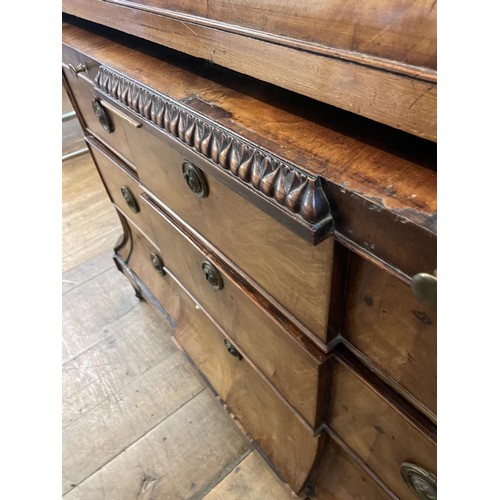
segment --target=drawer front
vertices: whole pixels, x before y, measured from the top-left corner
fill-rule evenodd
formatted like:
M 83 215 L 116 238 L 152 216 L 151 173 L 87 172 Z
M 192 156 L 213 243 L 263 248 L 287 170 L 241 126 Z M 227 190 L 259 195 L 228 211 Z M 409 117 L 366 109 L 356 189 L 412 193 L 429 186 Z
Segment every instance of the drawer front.
M 94 140 L 87 138 L 87 143 L 112 202 L 144 232 L 149 236 L 152 234 L 149 226 L 149 219 L 145 214 L 144 203 L 141 197 L 142 190 L 139 185 L 135 177 L 128 172 L 123 166 L 113 160 L 107 155 L 99 144 Z
M 244 427 L 294 490 L 299 490 L 306 479 L 314 462 L 319 440 L 309 432 L 244 359 L 239 359 L 229 352 L 222 334 L 203 312 L 176 283 L 169 274 L 160 276 L 151 265 L 149 254 L 157 251 L 145 238 L 132 227 L 133 251 L 129 259 L 129 265 L 149 289 L 171 317 L 175 336 L 203 374 Z M 163 259 L 167 255 L 158 253 Z
M 436 407 L 436 387 L 437 383 L 436 360 L 437 356 L 436 311 L 425 306 L 416 300 L 409 286 L 365 260 L 353 254 L 350 261 L 349 282 L 343 330 L 343 336 L 361 352 L 369 358 L 402 388 L 424 405 L 429 416 L 435 421 Z
M 231 336 L 252 362 L 278 390 L 313 429 L 319 424 L 317 412 L 319 371 L 319 363 L 299 342 L 300 334 L 293 329 L 287 330 L 259 294 L 245 288 L 231 269 L 227 268 L 214 256 L 210 254 L 184 231 L 170 220 L 143 195 L 142 204 L 149 220 L 152 238 L 158 245 L 163 254 L 166 266 L 224 330 Z
M 236 192 L 227 183 L 228 174 L 222 174 L 207 160 L 190 148 L 154 129 L 152 125 L 108 97 L 102 96 L 102 103 L 112 102 L 112 106 L 143 124 L 140 128 L 127 127 L 128 143 L 142 184 L 165 205 L 249 276 L 293 316 L 326 344 L 333 257 L 333 238 L 328 238 L 316 246 L 302 238 L 246 199 L 245 188 L 240 187 L 240 192 Z
M 433 474 L 436 474 L 436 446 L 431 439 L 391 406 L 370 386 L 353 371 L 338 360 L 334 360 L 332 366 L 332 379 L 328 425 L 353 452 L 379 477 L 382 482 L 400 498 L 411 500 L 415 498 L 402 476 L 401 469 L 404 463 L 413 464 Z
M 254 371 L 244 359 L 239 360 L 233 355 L 229 353 L 222 335 L 204 318 L 195 329 L 179 327 L 174 332 L 177 339 L 229 408 L 235 414 L 252 437 L 289 484 L 296 492 L 302 487 L 313 465 L 318 445 L 318 438 L 312 435 Z
M 86 73 L 75 75 L 69 70 L 69 64 L 63 64 L 63 72 L 70 90 L 71 94 L 75 101 L 75 107 L 79 112 L 80 116 L 83 121 L 83 125 L 90 133 L 98 138 L 115 154 L 121 159 L 125 161 L 131 168 L 135 169 L 134 162 L 129 142 L 128 135 L 136 126 L 140 126 L 140 124 L 126 119 L 124 115 L 117 113 L 115 108 L 109 106 L 105 108 L 95 94 L 93 82 Z M 91 60 L 83 55 L 76 52 L 81 60 L 90 67 L 93 67 Z M 98 116 L 99 112 L 109 124 L 107 129 L 103 128 Z M 97 104 L 97 108 L 94 108 L 94 101 L 102 104 Z
M 369 474 L 338 444 L 334 440 L 329 438 L 326 443 L 321 455 L 318 466 L 314 473 L 313 485 L 315 497 L 322 500 L 386 500 L 392 498 L 380 484 Z

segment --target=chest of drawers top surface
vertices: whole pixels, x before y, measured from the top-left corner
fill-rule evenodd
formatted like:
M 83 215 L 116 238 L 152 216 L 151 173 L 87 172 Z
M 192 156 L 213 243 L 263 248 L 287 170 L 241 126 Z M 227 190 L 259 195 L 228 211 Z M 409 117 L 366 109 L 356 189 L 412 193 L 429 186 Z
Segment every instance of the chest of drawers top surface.
M 155 42 L 269 82 L 431 140 L 436 140 L 436 3 L 431 0 L 412 2 L 405 0 L 350 2 L 323 0 L 308 2 L 264 0 L 249 3 L 241 0 L 219 0 L 207 2 L 167 0 L 62 0 L 63 11 Z

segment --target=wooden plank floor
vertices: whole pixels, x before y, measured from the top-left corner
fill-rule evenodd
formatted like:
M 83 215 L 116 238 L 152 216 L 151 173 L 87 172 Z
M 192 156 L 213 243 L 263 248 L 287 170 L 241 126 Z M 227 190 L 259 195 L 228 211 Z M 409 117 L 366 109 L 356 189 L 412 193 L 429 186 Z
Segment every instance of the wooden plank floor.
M 73 500 L 234 499 L 284 500 L 296 498 L 272 471 L 227 414 L 181 351 L 176 348 L 166 324 L 149 305 L 137 299 L 127 279 L 116 270 L 112 261 L 112 249 L 121 232 L 116 213 L 107 198 L 90 156 L 88 154 L 63 163 L 63 475 L 64 499 Z

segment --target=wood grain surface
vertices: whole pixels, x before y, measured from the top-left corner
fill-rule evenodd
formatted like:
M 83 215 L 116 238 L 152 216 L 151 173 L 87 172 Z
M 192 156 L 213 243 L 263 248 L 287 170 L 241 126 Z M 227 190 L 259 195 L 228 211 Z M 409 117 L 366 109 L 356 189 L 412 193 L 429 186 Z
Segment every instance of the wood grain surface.
M 337 57 L 329 57 L 318 52 L 306 51 L 256 38 L 209 27 L 196 23 L 131 8 L 125 5 L 97 0 L 63 0 L 63 12 L 105 25 L 213 62 L 217 64 L 277 85 L 418 135 L 428 139 L 436 140 L 436 101 L 437 85 L 427 79 L 415 78 L 398 73 L 395 65 L 380 69 L 369 64 L 369 60 L 365 59 L 363 64 Z M 435 32 L 426 44 L 435 55 Z M 427 73 L 435 82 L 435 71 L 406 71 L 401 67 L 405 73 Z
M 380 479 L 389 488 L 401 499 L 413 500 L 414 496 L 404 482 L 400 473 L 400 465 L 404 462 L 414 463 L 436 474 L 436 443 L 390 405 L 365 381 L 359 377 L 342 363 L 335 361 L 332 365 L 332 382 L 330 390 L 330 413 L 328 425 L 346 444 Z
M 436 69 L 436 4 L 430 0 L 422 0 L 415 2 L 404 0 L 366 1 L 347 5 L 339 0 L 316 0 L 307 4 L 298 1 L 262 0 L 255 1 L 250 5 L 243 0 L 213 0 L 209 2 L 199 2 L 191 0 L 106 0 L 136 8 L 153 7 L 156 12 L 172 17 L 183 14 L 190 14 L 198 17 L 192 21 L 208 25 L 207 20 L 220 21 L 219 25 L 209 25 L 227 31 L 242 32 L 245 27 L 256 31 L 314 43 L 351 52 L 362 53 L 418 66 Z M 251 36 L 260 37 L 252 31 Z M 281 42 L 286 45 L 286 38 Z
M 274 317 L 271 311 L 264 309 L 229 272 L 218 265 L 217 269 L 222 279 L 223 285 L 222 290 L 214 290 L 206 278 L 201 265 L 208 260 L 217 263 L 215 259 L 198 247 L 168 221 L 155 212 L 150 213 L 150 227 L 154 229 L 153 240 L 158 241 L 162 259 L 165 266 L 178 281 L 185 287 L 224 330 L 228 336 L 240 347 L 250 360 L 306 421 L 313 430 L 320 424 L 318 409 L 320 402 L 319 386 L 323 373 L 321 366 L 325 358 L 320 351 L 309 345 L 307 350 L 301 343 L 301 334 Z M 133 229 L 134 239 L 134 255 L 130 265 L 143 281 L 144 272 L 149 275 L 146 282 L 154 290 L 158 290 L 158 285 L 151 284 L 155 277 L 149 270 L 142 270 L 146 267 L 152 268 L 148 256 L 155 248 Z M 170 299 L 165 298 L 163 290 L 156 297 L 170 314 Z
M 151 248 L 146 239 L 135 229 L 131 226 L 129 234 L 133 241 L 133 250 L 128 259 L 128 264 L 146 286 L 151 288 L 157 299 L 167 312 L 175 326 L 174 335 L 195 365 L 206 378 L 227 407 L 236 417 L 242 426 L 294 490 L 299 491 L 306 479 L 314 463 L 319 441 L 270 386 L 254 369 L 246 359 L 238 358 L 229 352 L 221 327 L 212 322 L 201 308 L 181 286 L 165 266 L 165 273 L 162 277 L 154 270 L 147 258 Z M 119 250 L 118 254 L 127 255 L 127 251 Z M 159 254 L 162 258 L 166 259 L 166 254 Z
M 333 239 L 329 238 L 318 245 L 313 246 L 255 207 L 245 199 L 211 176 L 204 174 L 210 191 L 208 197 L 200 198 L 194 195 L 183 178 L 182 166 L 185 156 L 147 133 L 135 137 L 135 144 L 145 151 L 137 165 L 140 182 L 184 221 L 212 243 L 227 259 L 238 267 L 314 334 L 326 344 L 329 339 L 328 323 L 329 315 L 329 294 L 331 283 L 331 268 L 333 264 Z M 90 142 L 90 147 L 109 188 L 115 193 L 112 197 L 128 216 L 139 223 L 144 232 L 148 233 L 147 227 L 154 227 L 155 222 L 145 220 L 142 213 L 135 215 L 125 206 L 119 193 L 119 184 L 123 178 L 117 165 L 99 144 Z M 133 192 L 140 193 L 133 182 L 129 184 Z M 159 241 L 160 235 L 149 234 L 155 241 Z M 142 200 L 136 196 L 138 204 L 143 204 Z M 146 147 L 153 144 L 155 148 Z M 164 236 L 163 241 L 168 244 Z
M 133 309 L 137 304 L 137 299 L 130 291 L 130 285 L 124 277 L 116 273 L 116 269 L 113 267 L 91 280 L 87 281 L 80 286 L 73 289 L 63 296 L 62 334 L 63 340 L 63 363 L 101 342 L 109 332 L 114 322 Z M 88 322 L 92 322 L 93 329 L 87 328 Z
M 436 210 L 436 150 L 435 145 L 313 101 L 197 61 L 124 34 L 115 35 L 97 29 L 86 31 L 65 23 L 63 31 L 63 42 L 118 71 L 210 118 L 216 123 L 275 153 L 286 161 L 327 180 L 328 194 L 333 209 L 338 235 L 354 245 L 355 251 L 371 256 L 390 269 L 396 269 L 408 277 L 427 268 L 429 273 L 435 268 Z M 420 269 L 415 271 L 415 261 Z
M 199 369 L 207 378 L 222 399 L 274 465 L 295 492 L 300 490 L 310 472 L 315 460 L 319 440 L 313 436 L 288 408 L 270 389 L 245 360 L 236 358 L 229 353 L 223 341 L 223 337 L 215 327 L 208 322 L 202 311 L 195 312 L 193 303 L 190 313 L 191 323 L 196 313 L 198 325 L 203 327 L 195 330 L 183 328 L 182 318 L 189 312 L 185 297 L 181 295 L 181 315 L 175 332 L 175 336 Z
M 436 421 L 437 360 L 437 316 L 436 311 L 422 305 L 413 295 L 409 286 L 354 254 L 350 263 L 350 272 L 342 334 L 347 340 L 387 374 L 396 383 L 392 385 L 404 393 L 409 392 L 416 400 L 421 402 L 430 418 Z
M 396 498 L 386 492 L 384 488 L 353 459 L 352 456 L 336 443 L 333 439 L 329 438 L 324 447 L 318 467 L 314 472 L 313 481 L 310 482 L 314 485 L 314 498 L 320 500 L 349 500 L 356 499 L 385 500 L 391 498 Z
M 150 430 L 121 450 L 114 460 L 102 466 L 98 471 L 64 497 L 68 500 L 105 498 L 112 500 L 121 500 L 131 498 L 192 498 L 201 493 L 240 461 L 248 446 L 248 442 L 206 388 L 195 397 L 188 401 L 174 413 L 165 418 Z
M 133 158 L 126 132 L 129 124 L 121 120 L 112 120 L 114 129 L 112 133 L 107 132 L 101 125 L 92 107 L 92 102 L 96 98 L 96 94 L 93 89 L 93 81 L 84 76 L 75 77 L 63 64 L 63 71 L 67 84 L 70 88 L 84 126 L 88 130 L 90 130 L 118 156 L 133 166 Z M 92 60 L 83 56 L 77 52 L 66 47 L 63 56 L 66 61 L 76 59 L 75 53 L 79 54 L 79 58 L 85 60 L 87 65 L 95 68 L 98 63 L 88 62 Z

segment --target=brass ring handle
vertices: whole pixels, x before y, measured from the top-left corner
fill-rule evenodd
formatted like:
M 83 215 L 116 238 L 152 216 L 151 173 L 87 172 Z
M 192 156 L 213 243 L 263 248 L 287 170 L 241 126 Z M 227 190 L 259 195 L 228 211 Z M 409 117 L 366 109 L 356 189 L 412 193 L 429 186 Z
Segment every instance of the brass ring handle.
M 100 124 L 106 132 L 111 133 L 114 131 L 114 126 L 110 118 L 101 103 L 98 99 L 93 99 L 92 104 L 93 109 L 96 116 Z
M 414 464 L 406 462 L 403 462 L 400 467 L 400 472 L 403 479 L 408 487 L 417 498 L 421 500 L 437 500 L 437 477 L 430 472 Z
M 158 255 L 155 253 L 153 251 L 150 255 L 151 262 L 154 268 L 160 276 L 162 276 L 166 274 L 166 273 L 164 269 L 164 264 L 162 258 Z
M 204 273 L 207 280 L 210 284 L 215 290 L 221 290 L 223 287 L 223 281 L 221 276 L 213 264 L 208 261 L 204 261 L 202 264 L 202 269 Z
M 411 286 L 412 291 L 417 300 L 426 306 L 431 308 L 436 309 L 437 305 L 437 270 L 435 270 L 433 275 L 425 273 L 419 273 L 412 277 Z
M 79 73 L 83 73 L 88 71 L 86 64 L 82 63 L 75 67 L 73 64 L 69 63 L 68 66 L 69 69 L 73 75 L 77 78 Z
M 224 338 L 224 343 L 227 349 L 228 353 L 239 360 L 243 359 L 242 358 L 242 356 L 239 352 L 229 340 L 225 339 Z
M 135 198 L 130 190 L 127 186 L 122 186 L 121 189 L 121 193 L 130 210 L 134 213 L 139 213 L 140 209 Z
M 197 196 L 201 198 L 204 198 L 208 196 L 208 186 L 205 177 L 203 173 L 199 168 L 187 161 L 184 161 L 182 165 L 183 176 L 191 191 Z

